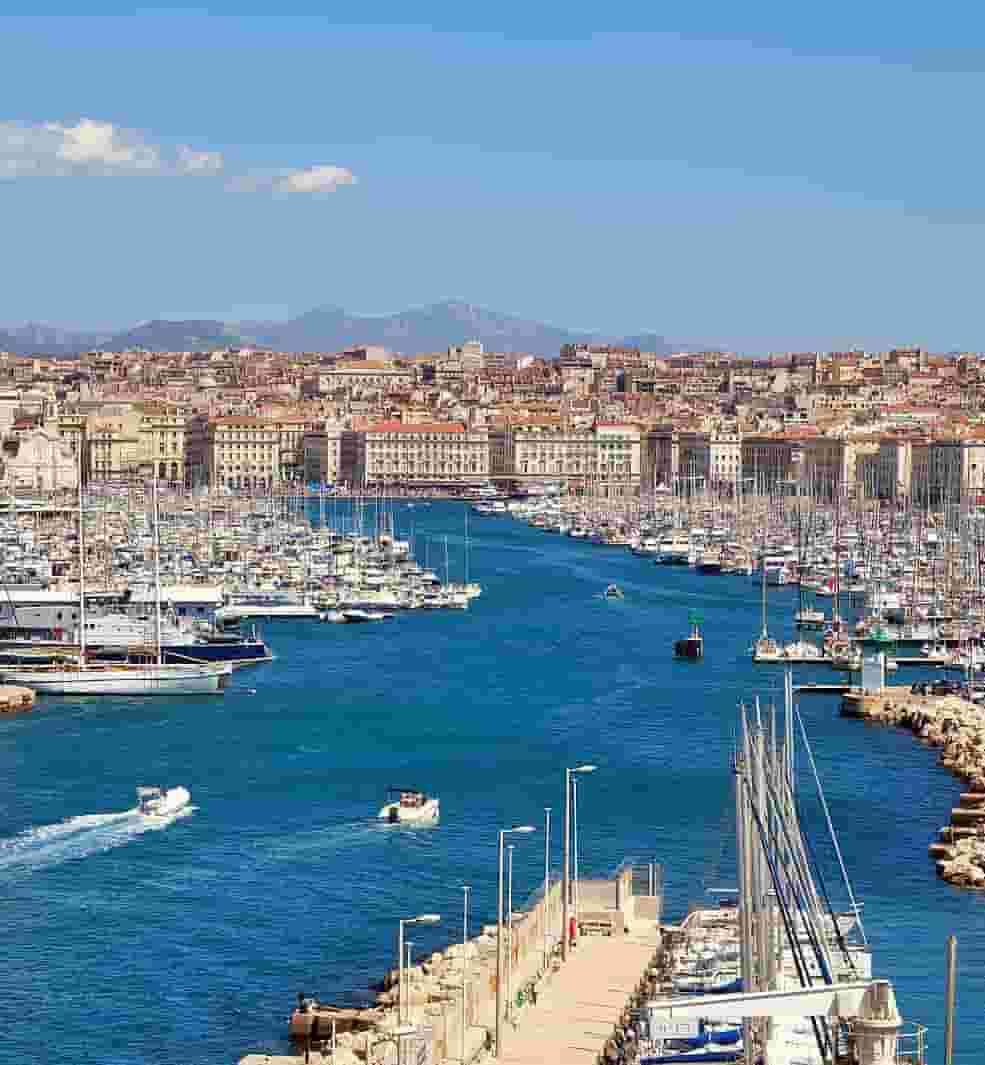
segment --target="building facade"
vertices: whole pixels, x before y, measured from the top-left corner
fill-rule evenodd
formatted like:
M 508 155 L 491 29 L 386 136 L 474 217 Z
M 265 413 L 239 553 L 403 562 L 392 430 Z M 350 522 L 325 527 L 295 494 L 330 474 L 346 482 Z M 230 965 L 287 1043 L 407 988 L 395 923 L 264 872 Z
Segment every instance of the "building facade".
M 394 484 L 461 484 L 487 480 L 490 472 L 490 447 L 487 429 L 468 429 L 462 423 L 419 423 L 413 424 L 391 421 L 376 424 L 367 429 L 364 434 L 365 480 L 366 485 Z

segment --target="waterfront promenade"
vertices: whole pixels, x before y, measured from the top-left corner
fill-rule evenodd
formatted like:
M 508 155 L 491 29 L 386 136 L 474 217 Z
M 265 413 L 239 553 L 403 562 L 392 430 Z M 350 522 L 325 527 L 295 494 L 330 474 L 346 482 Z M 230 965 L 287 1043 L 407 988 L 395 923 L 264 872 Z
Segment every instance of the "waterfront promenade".
M 500 1062 L 508 1065 L 594 1065 L 630 996 L 654 955 L 659 942 L 659 929 L 655 922 L 646 927 L 641 926 L 624 935 L 602 936 L 583 936 L 565 964 L 553 976 L 550 984 L 538 998 L 537 1005 L 526 1009 L 518 1016 L 516 1028 L 506 1023 Z

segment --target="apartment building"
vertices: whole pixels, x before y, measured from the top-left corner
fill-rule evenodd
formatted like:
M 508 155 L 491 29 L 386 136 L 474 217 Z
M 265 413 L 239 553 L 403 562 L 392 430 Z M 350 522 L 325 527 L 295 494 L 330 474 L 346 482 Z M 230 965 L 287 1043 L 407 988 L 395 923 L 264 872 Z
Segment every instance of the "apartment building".
M 510 430 L 509 443 L 505 446 L 493 444 L 497 454 L 509 459 L 508 469 L 496 470 L 498 474 L 528 480 L 563 480 L 574 486 L 596 490 L 604 497 L 618 497 L 635 494 L 639 489 L 641 470 L 641 433 L 637 427 L 617 424 L 600 424 L 592 428 L 578 429 L 549 425 L 521 425 Z
M 393 483 L 410 484 L 460 484 L 486 480 L 490 472 L 490 450 L 489 435 L 486 429 L 469 429 L 461 423 L 409 423 L 388 421 L 374 424 L 364 432 L 364 473 L 366 485 Z
M 138 459 L 143 464 L 154 467 L 158 478 L 178 484 L 185 482 L 185 445 L 186 415 L 177 408 L 147 404 L 143 407 L 138 428 Z
M 281 436 L 279 423 L 246 416 L 214 417 L 199 415 L 189 421 L 186 436 L 187 441 L 185 462 L 186 482 L 192 485 L 204 484 L 236 490 L 255 491 L 268 490 L 281 480 L 280 444 Z
M 363 483 L 364 435 L 345 428 L 340 424 L 328 418 L 309 423 L 305 428 L 302 444 L 304 479 L 308 484 L 329 485 L 340 484 L 357 485 Z
M 336 363 L 334 367 L 321 370 L 315 375 L 306 379 L 302 385 L 302 394 L 306 396 L 331 395 L 341 391 L 357 394 L 372 392 L 390 393 L 396 391 L 405 391 L 413 386 L 415 377 L 413 369 L 378 360 L 367 359 L 359 361 L 347 361 Z

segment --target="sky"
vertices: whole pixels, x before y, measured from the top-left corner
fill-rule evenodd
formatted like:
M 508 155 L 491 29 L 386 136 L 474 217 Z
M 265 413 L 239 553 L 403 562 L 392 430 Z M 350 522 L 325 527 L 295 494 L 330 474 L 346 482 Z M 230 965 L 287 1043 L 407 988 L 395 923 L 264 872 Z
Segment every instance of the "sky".
M 985 93 L 985 10 L 970 4 L 740 4 L 548 3 L 347 5 L 341 16 L 291 0 L 276 8 L 255 4 L 176 8 L 45 6 L 0 15 L 0 326 L 36 321 L 78 328 L 123 328 L 154 317 L 284 318 L 327 303 L 370 315 L 453 298 L 568 327 L 618 335 L 653 330 L 672 341 L 756 352 L 922 344 L 936 351 L 985 348 L 979 301 L 985 205 L 981 103 Z

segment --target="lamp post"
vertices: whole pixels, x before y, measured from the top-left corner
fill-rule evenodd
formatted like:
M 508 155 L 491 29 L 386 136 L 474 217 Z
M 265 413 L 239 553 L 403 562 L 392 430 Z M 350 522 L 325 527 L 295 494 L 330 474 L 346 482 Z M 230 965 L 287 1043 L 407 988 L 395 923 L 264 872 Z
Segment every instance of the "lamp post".
M 503 949 L 502 934 L 504 902 L 504 839 L 507 834 L 529 834 L 536 830 L 532 825 L 523 825 L 499 831 L 498 860 L 498 900 L 497 923 L 497 970 L 496 993 L 495 1044 L 495 1053 L 498 1060 L 501 1053 L 502 987 L 503 981 Z
M 439 923 L 442 918 L 437 914 L 423 914 L 410 918 L 399 919 L 398 924 L 399 928 L 398 935 L 398 1025 L 402 1025 L 404 1021 L 404 981 L 403 977 L 404 967 L 404 925 L 431 925 Z
M 541 916 L 543 932 L 543 968 L 547 970 L 549 959 L 549 937 L 548 930 L 549 926 L 550 858 L 550 838 L 551 808 L 547 807 L 545 811 L 545 846 L 543 911 Z
M 582 774 L 594 772 L 597 767 L 589 763 L 572 768 L 565 768 L 565 814 L 563 880 L 562 937 L 562 959 L 567 960 L 569 952 L 568 928 L 569 920 L 570 890 L 571 801 L 572 793 L 572 774 Z
M 508 868 L 507 879 L 507 955 L 506 978 L 506 1016 L 508 1020 L 512 1013 L 512 981 L 513 959 L 512 943 L 513 939 L 513 914 L 512 895 L 513 873 L 513 859 L 514 845 L 509 843 L 507 864 Z
M 462 1006 L 461 1029 L 461 1059 L 464 1065 L 466 1058 L 467 1003 L 468 946 L 468 929 L 469 899 L 470 885 L 463 885 L 464 897 L 463 920 L 463 958 L 462 981 Z

